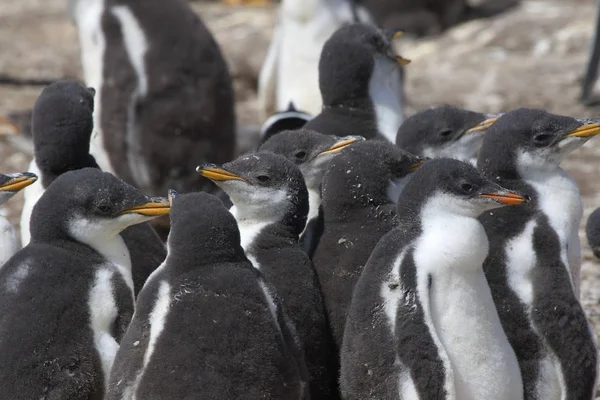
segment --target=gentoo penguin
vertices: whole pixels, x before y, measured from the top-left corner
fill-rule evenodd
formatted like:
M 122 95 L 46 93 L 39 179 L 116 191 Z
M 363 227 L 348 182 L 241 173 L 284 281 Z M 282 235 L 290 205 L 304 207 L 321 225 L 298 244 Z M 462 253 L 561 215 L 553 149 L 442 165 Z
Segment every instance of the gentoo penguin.
M 481 144 L 483 136 L 487 130 L 497 119 L 500 115 L 484 114 L 446 105 L 427 109 L 419 112 L 406 119 L 398 130 L 395 143 L 399 147 L 413 154 L 433 158 L 448 157 L 476 163 L 476 154 Z
M 0 270 L 0 355 L 0 398 L 17 400 L 44 399 L 70 399 L 74 400 L 103 399 L 111 367 L 119 345 L 134 312 L 134 296 L 129 253 L 119 233 L 128 226 L 139 223 L 169 212 L 169 205 L 166 199 L 152 198 L 108 173 L 102 172 L 98 169 L 86 168 L 61 174 L 48 188 L 34 207 L 31 222 L 31 242 L 12 257 Z
M 373 249 L 381 237 L 395 226 L 396 216 L 396 202 L 403 186 L 406 182 L 410 173 L 423 163 L 423 159 L 405 152 L 390 143 L 382 141 L 365 141 L 356 144 L 332 160 L 323 180 L 322 197 L 322 209 L 324 230 L 312 259 L 321 283 L 332 329 L 337 346 L 341 346 L 347 310 L 351 300 L 353 289 Z
M 510 191 L 486 179 L 471 165 L 457 160 L 441 158 L 427 161 L 416 171 L 399 196 L 397 210 L 398 226 L 383 237 L 373 251 L 355 288 L 346 323 L 341 358 L 341 389 L 343 398 L 348 400 L 401 399 L 519 400 L 523 398 L 522 382 L 516 357 L 502 328 L 482 267 L 488 251 L 488 240 L 483 227 L 477 218 L 484 211 L 507 205 L 521 204 L 528 200 L 524 195 Z
M 30 242 L 29 228 L 32 209 L 46 188 L 59 176 L 65 172 L 89 167 L 98 168 L 96 161 L 89 153 L 90 139 L 93 129 L 94 89 L 86 87 L 75 81 L 59 81 L 44 89 L 34 105 L 32 117 L 34 148 L 34 158 L 30 165 L 30 171 L 34 171 L 41 179 L 24 190 L 25 194 L 25 201 L 21 219 L 21 237 L 23 246 Z M 151 226 L 147 222 L 129 227 L 121 233 L 131 255 L 135 292 L 138 293 L 150 273 L 160 265 L 166 256 L 165 246 Z
M 304 230 L 308 208 L 308 195 L 302 174 L 293 162 L 280 155 L 269 152 L 259 152 L 245 156 L 219 167 L 211 164 L 198 168 L 199 173 L 212 180 L 228 194 L 234 205 L 233 214 L 240 230 L 241 245 L 250 260 L 281 297 L 284 306 L 297 331 L 302 344 L 309 376 L 311 399 L 339 399 L 337 384 L 339 366 L 338 353 L 332 337 L 317 275 L 308 255 L 301 249 L 298 243 L 300 233 Z
M 19 191 L 32 184 L 37 180 L 36 174 L 25 172 L 27 173 L 4 174 L 0 174 L 0 205 L 4 204 Z M 0 215 L 0 267 L 6 263 L 20 248 L 14 228 L 4 216 Z
M 590 215 L 586 223 L 586 234 L 589 245 L 593 252 L 596 257 L 600 258 L 600 208 L 595 209 Z
M 322 218 L 318 218 L 321 199 L 320 191 L 322 178 L 332 158 L 346 148 L 354 143 L 365 139 L 360 136 L 335 137 L 304 129 L 280 132 L 260 146 L 259 150 L 271 152 L 282 155 L 296 164 L 304 177 L 309 197 L 309 207 L 305 229 L 302 233 L 300 239 L 300 246 L 312 257 L 323 229 Z
M 168 240 L 169 253 L 163 265 L 153 273 L 138 298 L 135 315 L 122 342 L 113 367 L 107 400 L 158 399 L 185 399 L 201 397 L 207 399 L 308 399 L 305 388 L 305 369 L 300 358 L 296 358 L 298 351 L 276 295 L 246 257 L 240 243 L 240 235 L 234 218 L 217 198 L 205 193 L 176 194 L 172 190 L 169 194 L 172 207 L 171 219 L 172 225 Z
M 321 112 L 322 102 L 319 87 L 319 58 L 324 44 L 335 31 L 345 24 L 359 21 L 371 24 L 370 16 L 360 7 L 354 12 L 351 0 L 282 0 L 279 9 L 278 19 L 267 54 L 260 72 L 258 86 L 259 116 L 261 120 L 278 111 L 285 110 L 290 102 L 313 116 Z
M 261 144 L 270 139 L 273 135 L 282 131 L 301 129 L 312 117 L 310 114 L 297 110 L 291 101 L 288 107 L 285 111 L 277 112 L 270 116 L 263 124 L 260 130 L 259 135 Z
M 155 194 L 165 193 L 170 188 L 183 191 L 211 190 L 215 185 L 196 174 L 194 169 L 198 162 L 227 162 L 235 157 L 235 122 L 233 88 L 227 66 L 218 46 L 213 37 L 185 0 L 149 0 L 142 2 L 131 0 L 71 0 L 71 12 L 78 29 L 84 78 L 87 85 L 97 89 L 94 117 L 95 132 L 90 151 L 104 171 L 111 172 L 148 193 Z
M 395 54 L 391 41 L 399 36 L 402 32 L 378 30 L 374 27 L 364 24 L 357 23 L 339 28 L 324 45 L 319 62 L 319 82 L 323 103 L 323 111 L 303 127 L 325 134 L 340 136 L 352 134 L 361 135 L 368 139 L 383 138 L 394 144 L 398 129 L 404 120 L 403 80 L 402 67 L 410 61 Z
M 590 399 L 594 398 L 597 369 L 597 353 L 594 338 L 578 298 L 579 294 L 580 250 L 578 233 L 582 211 L 580 194 L 576 183 L 560 166 L 560 162 L 570 153 L 600 131 L 600 124 L 585 124 L 571 117 L 554 115 L 542 110 L 530 109 L 517 109 L 502 116 L 490 128 L 484 138 L 478 159 L 478 167 L 484 175 L 508 188 L 531 194 L 532 202 L 526 205 L 491 212 L 480 217 L 490 241 L 490 253 L 483 265 L 503 326 L 519 360 L 527 399 Z

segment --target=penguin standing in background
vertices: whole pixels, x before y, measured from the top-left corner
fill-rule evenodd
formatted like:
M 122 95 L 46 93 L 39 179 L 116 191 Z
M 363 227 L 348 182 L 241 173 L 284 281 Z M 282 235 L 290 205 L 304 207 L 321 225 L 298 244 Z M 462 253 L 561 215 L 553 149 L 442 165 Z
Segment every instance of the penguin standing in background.
M 37 176 L 32 173 L 24 172 L 26 173 L 4 174 L 0 174 L 0 205 L 4 204 L 19 191 L 32 184 L 37 181 Z M 6 263 L 20 248 L 19 243 L 14 228 L 4 216 L 0 216 L 0 267 Z
M 69 399 L 76 400 L 103 399 L 111 367 L 121 340 L 134 313 L 134 296 L 129 253 L 119 233 L 128 226 L 146 221 L 169 212 L 169 205 L 166 199 L 152 198 L 108 173 L 90 168 L 63 173 L 49 186 L 34 208 L 31 221 L 31 242 L 12 257 L 0 270 L 0 355 L 0 398 L 16 400 L 47 399 Z
M 321 113 L 322 102 L 318 84 L 319 80 L 319 58 L 324 44 L 336 30 L 345 24 L 356 22 L 371 23 L 369 15 L 359 6 L 355 12 L 350 0 L 282 0 L 279 9 L 278 19 L 266 57 L 260 72 L 258 86 L 259 116 L 262 121 L 269 115 L 286 109 L 291 101 L 299 108 L 313 115 Z
M 265 121 L 260 130 L 259 135 L 261 144 L 265 142 L 273 136 L 273 135 L 283 131 L 292 130 L 296 130 L 302 128 L 312 117 L 310 114 L 297 110 L 291 101 L 287 109 L 287 110 L 274 113 Z
M 299 235 L 304 230 L 308 208 L 308 194 L 302 174 L 294 164 L 283 156 L 269 152 L 260 152 L 245 156 L 219 167 L 214 165 L 199 167 L 198 172 L 215 182 L 229 195 L 235 207 L 233 212 L 240 230 L 241 244 L 247 256 L 280 296 L 287 314 L 296 328 L 303 350 L 309 375 L 310 399 L 339 399 L 337 384 L 339 365 L 337 348 L 332 338 L 318 277 L 308 255 L 298 245 Z
M 308 192 L 309 208 L 305 228 L 300 237 L 300 245 L 311 258 L 323 229 L 323 222 L 319 215 L 319 210 L 321 202 L 321 184 L 323 176 L 332 158 L 344 149 L 356 142 L 364 140 L 362 136 L 350 136 L 338 138 L 305 129 L 301 129 L 294 131 L 283 131 L 266 141 L 258 150 L 267 151 L 282 155 L 297 165 L 303 175 Z
M 185 192 L 216 189 L 210 181 L 201 179 L 194 171 L 198 162 L 227 162 L 235 157 L 235 121 L 233 88 L 226 63 L 214 38 L 185 0 L 149 0 L 142 2 L 131 0 L 71 0 L 71 12 L 78 30 L 85 83 L 97 90 L 94 118 L 95 133 L 92 140 L 91 153 L 103 170 L 114 173 L 126 181 L 151 194 L 165 193 L 170 188 Z
M 598 258 L 600 258 L 600 208 L 598 208 L 590 214 L 586 223 L 586 234 L 588 243 L 594 254 Z
M 30 165 L 30 171 L 35 171 L 41 179 L 24 190 L 25 201 L 21 217 L 21 237 L 23 246 L 30 242 L 29 226 L 33 208 L 46 189 L 57 177 L 66 172 L 86 168 L 99 168 L 93 156 L 89 154 L 90 140 L 93 128 L 94 88 L 88 88 L 75 81 L 59 81 L 44 89 L 35 103 L 32 116 L 34 148 L 34 158 Z M 131 255 L 135 293 L 137 294 L 152 271 L 160 265 L 166 256 L 166 248 L 150 224 L 144 223 L 129 227 L 121 233 Z
M 597 351 L 594 337 L 579 300 L 580 260 L 579 228 L 582 211 L 580 194 L 576 183 L 560 166 L 561 161 L 570 153 L 581 146 L 591 137 L 600 133 L 600 124 L 583 123 L 573 118 L 551 114 L 543 110 L 529 109 L 519 109 L 503 114 L 490 128 L 484 138 L 477 165 L 484 175 L 505 187 L 529 193 L 533 200 L 526 205 L 486 213 L 480 218 L 490 239 L 490 252 L 483 266 L 506 334 L 517 355 L 522 373 L 526 399 L 594 399 L 597 371 Z
M 488 128 L 498 119 L 499 115 L 485 114 L 471 111 L 447 105 L 427 109 L 419 112 L 406 119 L 398 130 L 395 143 L 400 148 L 413 154 L 431 158 L 437 158 L 448 157 L 470 162 L 476 165 L 476 154 L 479 149 L 484 135 Z
M 337 346 L 341 347 L 347 311 L 351 301 L 353 289 L 373 249 L 381 237 L 395 226 L 396 216 L 396 201 L 411 172 L 423 163 L 423 159 L 405 152 L 390 143 L 379 141 L 365 141 L 356 144 L 332 160 L 323 180 L 322 199 L 322 209 L 324 230 L 312 259 L 321 283 L 332 330 Z
M 347 400 L 467 399 L 510 400 L 523 400 L 523 389 L 518 362 L 504 332 L 482 268 L 489 246 L 484 228 L 477 218 L 483 212 L 507 205 L 517 205 L 528 201 L 526 196 L 506 189 L 486 179 L 471 165 L 452 159 L 436 159 L 425 162 L 414 174 L 399 197 L 397 210 L 398 226 L 383 237 L 376 246 L 355 288 L 345 329 L 341 360 L 341 375 L 340 384 L 343 398 Z
M 140 294 L 136 306 L 136 313 L 122 342 L 113 367 L 107 400 L 158 399 L 187 399 L 191 398 L 256 400 L 260 398 L 297 400 L 310 398 L 306 392 L 305 368 L 296 348 L 277 297 L 246 257 L 240 243 L 240 235 L 234 218 L 217 198 L 205 193 L 177 194 L 171 190 L 169 196 L 172 207 L 171 217 L 172 225 L 168 240 L 169 253 L 163 265 L 152 275 Z
M 402 66 L 410 62 L 395 53 L 391 42 L 402 33 L 397 31 L 382 31 L 368 25 L 358 23 L 339 28 L 324 45 L 319 62 L 319 84 L 323 102 L 323 111 L 303 127 L 320 133 L 338 136 L 361 135 L 368 139 L 379 138 L 394 143 L 398 129 L 404 120 L 404 87 Z

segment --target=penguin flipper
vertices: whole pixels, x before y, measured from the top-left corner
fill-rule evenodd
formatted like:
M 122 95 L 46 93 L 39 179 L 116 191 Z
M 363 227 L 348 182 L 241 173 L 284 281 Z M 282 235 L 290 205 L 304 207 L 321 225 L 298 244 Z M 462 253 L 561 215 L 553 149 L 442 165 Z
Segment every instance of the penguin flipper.
M 269 47 L 259 75 L 258 84 L 258 102 L 259 116 L 261 120 L 265 120 L 268 116 L 276 111 L 276 107 L 277 101 L 276 97 L 277 91 L 278 64 L 281 42 L 281 27 L 279 24 L 274 27 L 273 37 Z

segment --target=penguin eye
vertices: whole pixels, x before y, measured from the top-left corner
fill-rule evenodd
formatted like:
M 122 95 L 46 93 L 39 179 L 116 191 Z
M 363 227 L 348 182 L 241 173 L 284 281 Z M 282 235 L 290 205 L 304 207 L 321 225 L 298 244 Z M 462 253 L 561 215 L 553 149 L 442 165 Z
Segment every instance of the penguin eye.
M 260 175 L 255 178 L 260 182 L 264 183 L 268 181 L 269 181 L 270 178 L 268 176 L 264 175 Z
M 534 137 L 534 143 L 537 145 L 541 146 L 546 145 L 551 141 L 553 136 L 551 134 L 543 133 L 542 134 L 538 134 L 535 136 Z
M 473 185 L 469 184 L 471 183 L 462 183 L 461 186 L 462 190 L 466 193 L 471 193 L 473 190 Z
M 450 129 L 446 129 L 444 130 L 443 130 L 439 133 L 440 137 L 445 139 L 451 136 L 452 132 L 452 130 Z
M 106 214 L 110 213 L 111 209 L 110 205 L 106 204 L 100 204 L 99 206 L 98 204 L 97 210 L 101 212 L 99 213 Z
M 304 160 L 307 154 L 305 151 L 299 151 L 293 156 L 298 160 Z

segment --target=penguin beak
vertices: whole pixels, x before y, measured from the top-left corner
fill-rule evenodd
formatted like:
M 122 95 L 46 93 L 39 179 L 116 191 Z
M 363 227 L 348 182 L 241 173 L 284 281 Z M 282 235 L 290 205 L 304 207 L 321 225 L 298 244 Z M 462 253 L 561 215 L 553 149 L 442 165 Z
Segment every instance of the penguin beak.
M 19 129 L 9 118 L 4 116 L 0 116 L 0 135 L 13 135 L 18 134 L 20 130 Z
M 125 210 L 120 213 L 122 214 L 135 213 L 144 216 L 155 217 L 169 214 L 170 210 L 170 205 L 168 200 L 163 198 L 152 198 L 152 201 L 130 208 Z
M 576 129 L 567 133 L 564 138 L 572 137 L 576 137 L 585 138 L 594 136 L 600 134 L 600 123 L 589 123 L 584 125 L 583 125 Z
M 483 121 L 475 126 L 467 130 L 466 133 L 471 133 L 476 132 L 485 131 L 494 123 L 499 119 L 499 115 L 494 117 L 488 118 Z
M 225 170 L 213 164 L 209 164 L 197 167 L 196 171 L 201 175 L 213 181 L 224 181 L 235 180 L 246 181 L 243 178 L 235 174 Z
M 415 162 L 409 167 L 408 171 L 411 172 L 415 171 L 418 168 L 426 161 L 424 160 L 420 160 Z
M 317 155 L 318 156 L 329 154 L 334 154 L 339 152 L 343 149 L 356 142 L 361 141 L 366 139 L 361 136 L 347 136 L 342 138 L 336 142 L 330 147 Z
M 530 202 L 530 199 L 528 196 L 516 193 L 517 192 L 503 191 L 496 191 L 498 192 L 484 193 L 480 194 L 480 196 L 491 199 L 495 201 L 500 204 L 507 205 L 518 205 Z
M 0 191 L 5 192 L 17 192 L 30 185 L 37 181 L 38 177 L 31 173 L 22 173 L 18 174 L 9 175 L 12 177 L 6 182 L 0 184 Z

